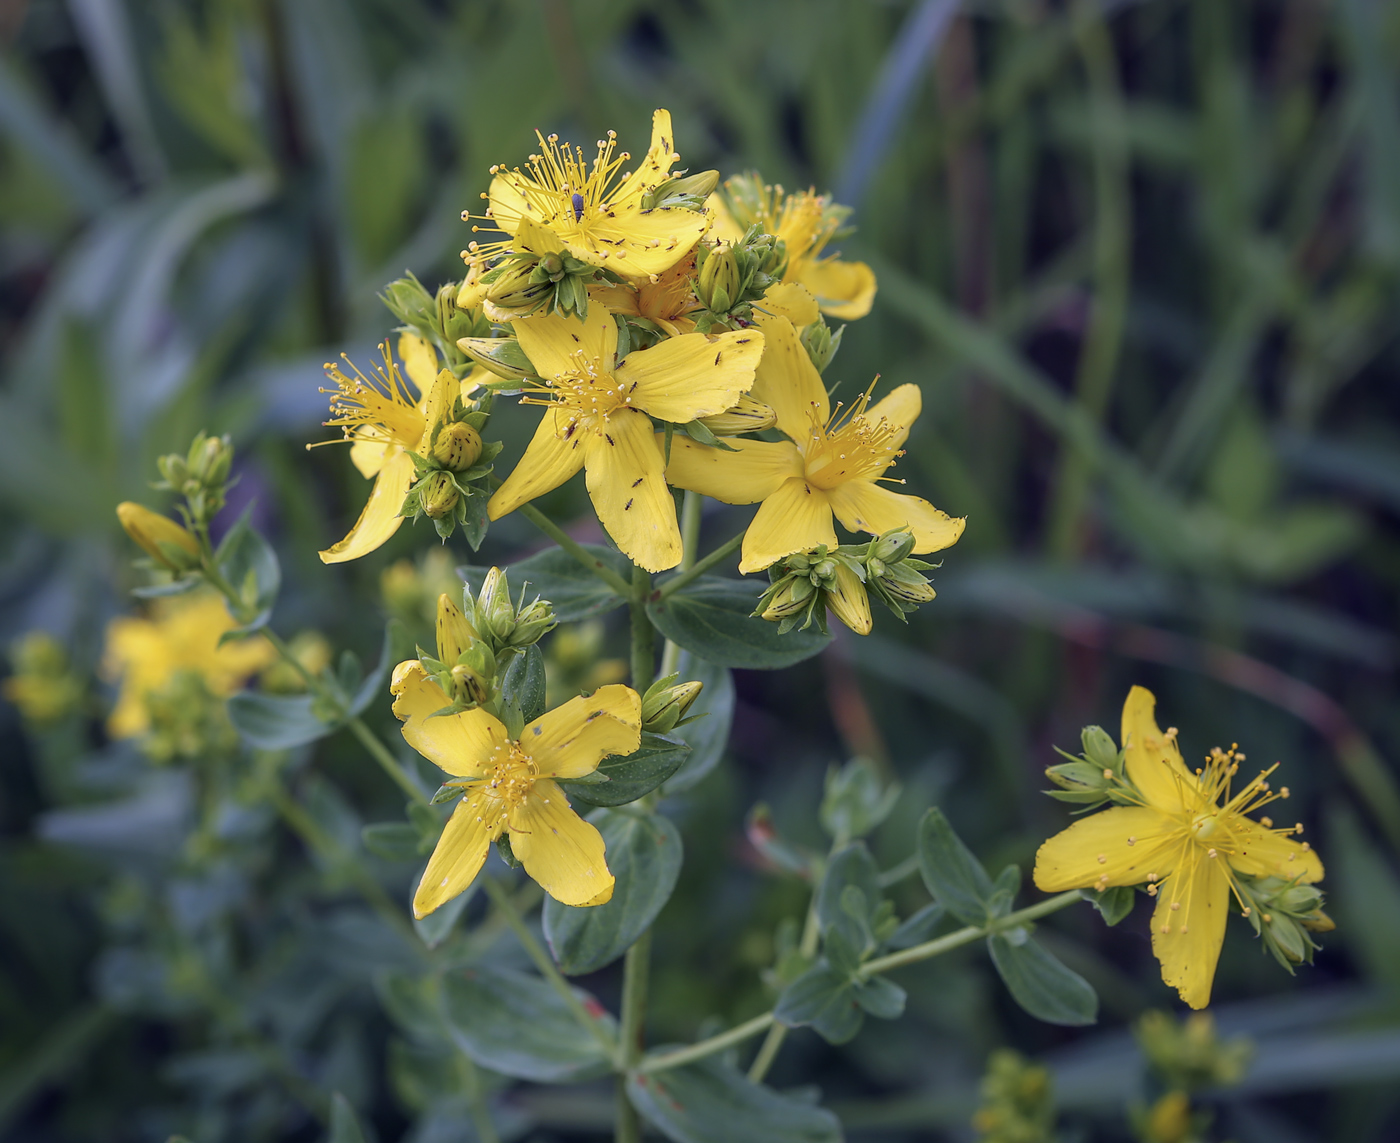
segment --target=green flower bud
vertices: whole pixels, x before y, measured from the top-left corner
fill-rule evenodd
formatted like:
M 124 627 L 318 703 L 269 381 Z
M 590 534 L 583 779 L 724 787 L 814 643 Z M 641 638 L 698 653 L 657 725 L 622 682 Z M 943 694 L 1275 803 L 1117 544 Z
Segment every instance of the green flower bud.
M 1081 739 L 1084 756 L 1088 762 L 1102 770 L 1110 770 L 1115 774 L 1121 774 L 1124 766 L 1124 756 L 1110 735 L 1096 724 L 1082 728 Z
M 510 597 L 510 588 L 505 574 L 499 567 L 492 567 L 487 574 L 477 598 L 475 613 L 478 628 L 503 644 L 508 640 L 515 627 L 515 610 Z
M 552 282 L 556 283 L 561 280 L 566 272 L 566 266 L 563 256 L 556 252 L 549 252 L 539 258 L 538 265 L 540 271 Z
M 228 437 L 210 437 L 200 432 L 196 437 L 190 448 L 186 465 L 189 477 L 207 488 L 221 487 L 227 482 L 234 451 Z
M 157 562 L 172 572 L 183 573 L 198 567 L 200 560 L 200 547 L 196 537 L 176 522 L 133 502 L 122 502 L 116 509 L 120 523 L 130 537 Z
M 680 684 L 673 682 L 678 677 L 674 674 L 656 681 L 643 696 L 641 713 L 643 730 L 664 735 L 674 728 L 685 715 L 703 688 L 703 683 L 696 681 Z
M 808 609 L 812 596 L 816 589 L 808 578 L 793 576 L 780 582 L 781 586 L 775 591 L 770 587 L 771 597 L 760 615 L 764 620 L 777 621 L 799 614 Z
M 912 551 L 915 541 L 912 532 L 905 527 L 884 533 L 871 542 L 870 553 L 872 559 L 877 559 L 886 564 L 893 564 L 907 557 Z
M 421 492 L 421 504 L 424 512 L 432 519 L 440 519 L 452 513 L 456 508 L 460 499 L 460 494 L 452 477 L 447 472 L 437 471 L 429 475 Z
M 747 394 L 743 394 L 735 405 L 724 412 L 699 419 L 702 424 L 717 436 L 727 436 L 759 431 L 776 425 L 776 413 L 770 406 L 753 398 Z
M 538 259 L 528 255 L 513 255 L 483 277 L 482 282 L 486 287 L 485 298 L 500 308 L 520 312 L 522 316 L 539 308 L 549 299 L 552 289 L 550 280 L 538 281 L 535 274 Z
M 460 472 L 471 468 L 481 456 L 483 444 L 479 433 L 467 423 L 453 422 L 442 427 L 431 447 L 431 457 L 444 467 L 453 471 Z
M 857 573 L 846 562 L 835 563 L 832 584 L 827 590 L 827 605 L 840 621 L 857 634 L 864 635 L 869 634 L 873 625 L 868 596 L 865 586 Z M 834 563 L 829 560 L 823 563 Z
M 473 706 L 487 702 L 491 698 L 495 664 L 490 652 L 484 643 L 477 642 L 472 651 L 465 656 L 469 661 L 458 663 L 451 667 L 449 674 L 450 682 L 449 696 L 457 703 Z
M 519 610 L 516 616 L 514 626 L 508 640 L 510 646 L 519 648 L 532 645 L 558 624 L 558 620 L 549 601 L 537 599 Z
M 476 630 L 447 594 L 442 593 L 438 599 L 436 626 L 436 640 L 439 658 L 446 664 L 455 664 L 479 637 Z
M 819 373 L 823 373 L 830 363 L 839 347 L 841 335 L 844 329 L 833 336 L 830 329 L 822 319 L 805 327 L 802 333 L 800 339 L 813 365 Z
M 932 601 L 936 596 L 936 592 L 924 577 L 905 563 L 885 567 L 884 573 L 872 581 L 877 584 L 881 596 L 896 603 L 907 605 L 903 610 L 910 610 L 915 606 Z
M 737 302 L 742 284 L 734 250 L 725 244 L 710 252 L 701 268 L 696 285 L 697 295 L 702 304 L 715 313 L 726 313 Z
M 682 208 L 696 210 L 702 209 L 705 202 L 718 184 L 720 174 L 715 169 L 684 177 L 666 179 L 642 197 L 642 210 L 649 210 L 659 207 Z

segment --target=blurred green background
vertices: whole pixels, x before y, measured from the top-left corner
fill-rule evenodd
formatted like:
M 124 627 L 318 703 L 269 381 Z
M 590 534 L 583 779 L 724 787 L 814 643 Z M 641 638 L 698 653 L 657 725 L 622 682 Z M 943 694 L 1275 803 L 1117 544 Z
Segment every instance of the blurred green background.
M 840 0 L 141 0 L 7 0 L 0 16 L 0 638 L 48 629 L 89 672 L 136 576 L 112 509 L 123 498 L 153 503 L 154 458 L 202 429 L 231 433 L 241 453 L 236 497 L 275 543 L 287 581 L 275 623 L 374 656 L 380 636 L 380 573 L 437 540 L 408 526 L 373 558 L 328 569 L 315 556 L 353 522 L 366 488 L 341 449 L 302 450 L 325 436 L 321 364 L 344 351 L 363 364 L 393 325 L 376 294 L 408 269 L 432 287 L 455 277 L 490 163 L 522 159 L 537 127 L 586 144 L 610 127 L 638 154 L 654 107 L 671 109 L 684 166 L 831 190 L 856 212 L 844 255 L 869 261 L 881 282 L 872 316 L 851 326 L 827 380 L 922 384 L 926 408 L 899 467 L 909 489 L 970 522 L 937 576 L 938 602 L 783 674 L 741 673 L 730 758 L 673 813 L 688 846 L 682 885 L 660 920 L 650 1038 L 691 1039 L 705 1018 L 744 1019 L 771 1002 L 761 982 L 780 919 L 806 908 L 801 884 L 769 868 L 744 839 L 744 813 L 766 800 L 787 839 L 822 846 L 814 812 L 828 764 L 865 753 L 900 778 L 907 796 L 874 841 L 885 865 L 907 856 L 917 815 L 937 801 L 989 866 L 1021 862 L 1068 820 L 1040 773 L 1092 721 L 1113 730 L 1130 684 L 1149 685 L 1189 752 L 1234 741 L 1281 772 L 1324 860 L 1336 931 L 1315 966 L 1290 979 L 1233 923 L 1214 993 L 1220 1026 L 1257 1042 L 1244 1084 L 1212 1096 L 1218 1139 L 1379 1143 L 1400 1136 L 1400 709 L 1395 686 L 1400 553 L 1400 6 L 1369 0 L 975 0 L 967 3 Z M 0 1134 L 17 1141 L 318 1139 L 327 1093 L 345 1090 L 383 1140 L 471 1139 L 470 1128 L 379 1014 L 372 976 L 405 955 L 347 889 L 274 823 L 248 824 L 225 858 L 191 873 L 177 858 L 189 825 L 176 791 L 149 784 L 93 722 L 82 742 L 36 739 L 5 704 L 0 724 Z M 780 1086 L 817 1081 L 855 1139 L 965 1138 L 987 1052 L 1008 1043 L 1050 1065 L 1068 1118 L 1088 1139 L 1119 1139 L 1141 1069 L 1125 1025 L 1172 1000 L 1150 955 L 1144 910 L 1111 931 L 1086 906 L 1044 925 L 1046 944 L 1100 990 L 1100 1026 L 1076 1032 L 1037 1024 L 1014 1009 L 977 952 L 907 971 L 911 1011 L 840 1048 L 794 1033 L 771 1077 Z M 400 798 L 344 734 L 300 760 L 296 786 L 339 837 L 401 814 Z M 507 1133 L 540 1140 L 596 1137 L 611 1111 L 604 1089 L 513 1087 L 498 1096 Z M 452 562 L 504 562 L 541 544 L 527 522 L 508 517 L 475 557 L 454 540 Z M 577 480 L 544 503 L 583 540 L 601 537 Z M 535 417 L 503 402 L 495 419 L 513 462 Z M 749 510 L 712 505 L 704 533 L 714 543 L 741 527 Z M 411 868 L 381 862 L 376 875 L 406 905 Z M 584 982 L 615 1004 L 614 973 Z M 902 913 L 924 898 L 906 881 Z

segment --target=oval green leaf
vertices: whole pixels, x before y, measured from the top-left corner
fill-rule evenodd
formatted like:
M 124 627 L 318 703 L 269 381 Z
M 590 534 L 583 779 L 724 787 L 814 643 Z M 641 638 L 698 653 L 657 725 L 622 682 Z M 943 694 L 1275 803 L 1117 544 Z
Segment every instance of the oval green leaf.
M 310 695 L 282 696 L 243 692 L 230 697 L 227 704 L 228 715 L 235 728 L 248 744 L 258 749 L 273 750 L 291 749 L 312 742 L 333 732 L 337 728 L 313 713 L 314 698 Z
M 759 584 L 712 576 L 702 576 L 671 595 L 650 600 L 646 611 L 662 635 L 703 659 L 724 667 L 754 669 L 777 669 L 787 667 L 815 655 L 827 646 L 831 638 L 812 631 L 795 631 L 780 635 L 776 624 L 751 616 L 761 590 Z
M 556 961 L 565 973 L 579 975 L 596 971 L 620 957 L 652 923 L 673 892 L 682 864 L 682 841 L 674 824 L 662 815 L 631 811 L 601 809 L 587 818 L 600 830 L 605 842 L 607 864 L 617 881 L 612 898 L 606 905 L 572 908 L 547 897 L 543 912 L 544 933 Z
M 712 771 L 722 758 L 732 728 L 735 700 L 735 691 L 731 670 L 683 650 L 676 665 L 682 681 L 700 681 L 704 686 L 689 713 L 700 717 L 674 729 L 670 736 L 686 742 L 691 747 L 691 753 L 680 770 L 666 782 L 664 793 L 670 795 L 691 789 Z
M 1064 965 L 1031 938 L 1018 943 L 999 932 L 988 939 L 988 948 L 994 965 L 1013 997 L 1023 1009 L 1040 1020 L 1057 1025 L 1076 1026 L 1096 1023 L 1098 997 L 1089 983 Z
M 678 738 L 643 732 L 640 749 L 632 754 L 605 759 L 594 774 L 583 780 L 561 780 L 557 782 L 571 800 L 590 805 L 608 807 L 624 805 L 637 800 L 658 787 L 681 768 L 689 754 L 690 747 Z
M 981 864 L 953 830 L 943 813 L 935 807 L 927 812 L 919 826 L 917 844 L 920 871 L 928 891 L 957 918 L 967 925 L 982 926 L 988 921 L 988 905 L 994 890 L 993 883 Z
M 608 612 L 625 602 L 611 587 L 567 552 L 555 546 L 505 568 L 513 592 L 518 596 L 524 584 L 526 601 L 538 596 L 552 603 L 556 617 L 562 622 L 571 622 Z M 625 556 L 608 546 L 583 544 L 583 548 L 599 566 L 610 569 L 625 580 L 630 579 L 632 566 Z M 457 570 L 464 579 L 479 588 L 488 569 L 465 565 Z

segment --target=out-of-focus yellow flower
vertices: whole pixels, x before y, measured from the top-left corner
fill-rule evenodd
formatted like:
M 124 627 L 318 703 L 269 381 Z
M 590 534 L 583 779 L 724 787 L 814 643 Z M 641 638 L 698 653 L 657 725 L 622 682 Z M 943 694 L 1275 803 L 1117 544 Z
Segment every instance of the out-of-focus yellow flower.
M 520 463 L 489 501 L 488 514 L 493 521 L 562 484 L 584 467 L 588 491 L 601 523 L 628 558 L 651 572 L 666 570 L 681 562 L 682 546 L 673 497 L 666 484 L 664 455 L 654 436 L 651 416 L 678 423 L 728 410 L 752 384 L 765 339 L 757 330 L 731 331 L 712 338 L 697 333 L 675 337 L 616 361 L 618 330 L 612 316 L 601 306 L 592 306 L 584 322 L 551 314 L 517 320 L 514 326 L 520 345 L 543 381 L 527 385 L 525 402 L 546 406 L 545 413 Z
M 1113 777 L 1116 792 L 1127 802 L 1084 817 L 1040 847 L 1033 880 L 1046 893 L 1078 888 L 1099 890 L 1145 883 L 1157 902 L 1152 921 L 1153 951 L 1161 963 L 1163 979 L 1194 1009 L 1208 1004 L 1232 891 L 1249 914 L 1248 895 L 1238 878 L 1276 878 L 1308 884 L 1322 880 L 1323 864 L 1308 844 L 1290 839 L 1302 826 L 1274 829 L 1268 817 L 1259 822 L 1245 816 L 1288 794 L 1287 786 L 1273 792 L 1267 779 L 1276 767 L 1269 768 L 1231 794 L 1232 781 L 1245 755 L 1215 748 L 1195 773 L 1187 768 L 1178 749 L 1175 727 L 1163 734 L 1154 718 L 1155 698 L 1147 689 L 1134 685 L 1124 705 L 1122 719 L 1125 778 Z
M 921 409 L 921 392 L 916 384 L 901 385 L 872 408 L 866 393 L 847 410 L 832 413 L 825 386 L 787 318 L 767 315 L 758 322 L 767 340 L 750 396 L 774 408 L 777 427 L 791 439 L 781 442 L 733 439 L 730 452 L 675 437 L 666 474 L 670 483 L 735 505 L 763 501 L 744 538 L 740 571 L 756 572 L 791 554 L 837 544 L 832 514 L 848 529 L 878 534 L 907 526 L 914 536 L 913 552 L 923 554 L 951 546 L 961 535 L 966 521 L 949 516 L 921 498 L 896 493 L 881 486 Z
M 317 677 L 331 665 L 333 653 L 331 645 L 321 632 L 314 630 L 305 630 L 297 633 L 287 644 L 293 658 L 310 675 Z M 260 678 L 261 689 L 267 692 L 282 694 L 294 694 L 306 692 L 307 688 L 304 677 L 291 662 L 278 658 L 261 671 Z
M 479 260 L 511 249 L 523 218 L 553 233 L 565 251 L 581 261 L 631 277 L 659 275 L 685 256 L 710 226 L 710 213 L 681 207 L 646 207 L 644 199 L 668 178 L 668 171 L 677 160 L 669 111 L 655 111 L 650 148 L 633 174 L 619 177 L 620 168 L 631 158 L 628 152 L 617 152 L 615 131 L 598 142 L 596 158 L 587 163 L 580 148 L 537 133 L 540 152 L 529 159 L 525 170 L 493 165 L 487 219 L 509 237 L 506 241 L 472 245 L 471 255 Z
M 384 365 L 374 367 L 374 378 L 368 377 L 351 364 L 352 377 L 333 364 L 326 365 L 327 376 L 337 385 L 332 393 L 331 418 L 324 424 L 342 428 L 345 438 L 351 442 L 351 459 L 362 475 L 375 481 L 364 510 L 346 537 L 319 555 L 324 563 L 337 563 L 359 558 L 377 549 L 395 533 L 404 519 L 399 513 L 416 474 L 409 450 L 428 455 L 434 423 L 448 414 L 459 395 L 465 401 L 478 385 L 476 372 L 459 382 L 448 370 L 438 371 L 436 353 L 424 339 L 404 332 L 397 345 L 405 369 L 401 372 L 386 343 L 382 347 Z
M 803 285 L 816 299 L 822 311 L 838 319 L 855 320 L 869 313 L 877 287 L 875 275 L 866 263 L 844 261 L 834 256 L 822 259 L 822 252 L 844 223 L 850 209 L 833 203 L 829 195 L 818 195 L 813 189 L 788 195 L 781 186 L 766 185 L 753 173 L 725 180 L 724 193 L 712 195 L 708 204 L 715 212 L 714 236 L 723 241 L 738 242 L 749 226 L 757 224 L 766 232 L 784 240 L 788 258 L 782 281 Z
M 271 645 L 261 638 L 231 641 L 220 648 L 219 637 L 236 625 L 220 596 L 203 591 L 154 600 L 149 617 L 120 617 L 108 625 L 103 664 L 104 673 L 119 684 L 118 699 L 108 719 L 108 732 L 119 739 L 143 735 L 152 726 L 148 702 L 184 671 L 197 675 L 211 695 L 224 699 L 239 690 L 249 678 L 269 665 L 277 655 Z
M 80 708 L 85 692 L 83 682 L 72 670 L 62 644 L 47 632 L 32 631 L 18 639 L 10 651 L 15 673 L 0 683 L 0 693 L 18 709 L 26 722 L 42 727 L 56 722 Z
M 394 713 L 404 722 L 402 733 L 411 746 L 448 773 L 465 794 L 446 826 L 414 896 L 414 916 L 424 917 L 466 889 L 480 870 L 492 841 L 508 833 L 512 850 L 530 876 L 560 903 L 575 906 L 603 905 L 611 898 L 615 881 L 606 864 L 604 842 L 598 830 L 578 816 L 555 779 L 575 779 L 593 772 L 606 756 L 632 753 L 640 747 L 640 696 L 625 685 L 604 687 L 592 696 L 575 698 L 526 725 L 518 741 L 512 740 L 503 723 L 483 708 L 432 717 L 451 703 L 416 659 L 398 665 L 392 683 Z

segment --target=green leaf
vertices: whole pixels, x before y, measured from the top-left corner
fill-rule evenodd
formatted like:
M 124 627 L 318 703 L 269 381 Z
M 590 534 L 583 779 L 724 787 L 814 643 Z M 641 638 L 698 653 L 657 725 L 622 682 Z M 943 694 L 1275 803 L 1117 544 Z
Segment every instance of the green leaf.
M 867 918 L 884 898 L 879 883 L 879 870 L 862 841 L 842 847 L 829 861 L 817 897 L 817 914 L 823 933 L 840 922 L 845 915 L 842 899 L 846 889 L 853 887 L 859 890 L 865 898 Z
M 730 668 L 777 669 L 793 665 L 824 650 L 831 638 L 811 631 L 780 634 L 777 625 L 751 615 L 760 593 L 760 586 L 715 576 L 702 576 L 671 595 L 651 599 L 646 611 L 662 635 L 707 661 Z
M 404 972 L 381 972 L 374 979 L 375 989 L 381 1007 L 396 1027 L 416 1043 L 447 1048 L 449 1043 L 447 1024 L 443 1017 L 440 985 L 436 976 L 420 976 Z
M 281 696 L 242 692 L 231 697 L 227 704 L 228 714 L 235 728 L 248 744 L 259 749 L 274 750 L 293 749 L 331 734 L 337 727 L 323 720 L 312 712 L 316 697 L 309 695 Z
M 627 1082 L 627 1096 L 642 1116 L 675 1143 L 810 1143 L 840 1143 L 843 1137 L 838 1119 L 828 1111 L 751 1082 L 731 1065 L 713 1057 L 692 1064 L 656 1073 L 630 1073 Z
M 220 572 L 237 594 L 238 600 L 230 603 L 230 611 L 240 626 L 222 634 L 220 644 L 248 635 L 267 624 L 281 584 L 280 566 L 273 550 L 263 537 L 251 528 L 250 519 L 252 508 L 251 504 L 224 538 L 215 554 L 215 560 Z
M 368 1143 L 355 1112 L 344 1095 L 337 1091 L 332 1098 L 328 1143 Z
M 1116 925 L 1130 914 L 1134 906 L 1136 898 L 1136 890 L 1130 886 L 1120 886 L 1097 892 L 1093 890 L 1081 890 L 1082 896 L 1093 904 L 1103 917 L 1105 923 L 1110 926 Z
M 386 625 L 380 655 L 373 670 L 362 680 L 354 691 L 349 706 L 349 715 L 354 716 L 363 712 L 375 698 L 386 693 L 386 686 L 392 666 L 399 661 L 409 658 L 410 642 L 406 629 L 400 621 L 393 619 Z
M 784 989 L 778 1001 L 774 1016 L 780 1023 L 791 1028 L 810 1026 L 831 1044 L 845 1043 L 856 1035 L 863 1023 L 864 1011 L 856 996 L 855 982 L 849 972 L 837 970 L 822 958 Z
M 563 780 L 557 782 L 571 800 L 590 805 L 610 807 L 623 805 L 637 800 L 658 787 L 679 770 L 688 756 L 690 747 L 677 738 L 645 732 L 641 736 L 641 745 L 634 754 L 605 759 L 598 767 L 597 773 L 606 777 L 607 781 Z
M 931 939 L 946 911 L 943 905 L 936 902 L 922 908 L 903 921 L 884 944 L 893 951 L 915 946 Z
M 1011 933 L 997 933 L 988 938 L 988 947 L 994 965 L 1016 1002 L 1028 1013 L 1047 1023 L 1071 1026 L 1088 1025 L 1096 1022 L 1098 1000 L 1095 991 L 1087 981 L 1066 967 L 1035 941 L 1025 936 L 1019 944 Z
M 935 807 L 926 813 L 919 827 L 917 842 L 920 869 L 923 880 L 930 893 L 965 925 L 983 926 L 988 920 L 987 905 L 993 893 L 993 885 L 984 868 L 956 834 L 941 811 Z
M 886 978 L 879 976 L 874 976 L 859 982 L 855 990 L 855 998 L 862 1008 L 871 1015 L 881 1019 L 897 1019 L 903 1014 L 908 994 L 904 989 Z
M 688 715 L 693 720 L 675 728 L 669 735 L 688 743 L 691 753 L 680 770 L 666 782 L 664 793 L 669 795 L 691 789 L 712 771 L 721 759 L 728 742 L 733 719 L 735 696 L 733 680 L 729 669 L 710 662 L 683 650 L 676 666 L 682 680 L 703 682 L 702 692 L 692 705 Z
M 579 1022 L 555 990 L 542 978 L 513 969 L 482 966 L 447 975 L 442 982 L 443 1012 L 454 1043 L 477 1064 L 503 1074 L 543 1082 L 570 1082 L 603 1074 L 610 1065 L 597 1038 Z M 612 1023 L 591 995 L 575 988 L 578 999 Z
M 520 654 L 515 655 L 501 678 L 500 686 L 504 701 L 516 706 L 521 713 L 523 721 L 528 724 L 544 715 L 546 683 L 544 657 L 537 645 L 531 645 Z
M 527 601 L 538 595 L 551 603 L 560 622 L 571 622 L 608 612 L 625 602 L 616 592 L 567 552 L 555 546 L 506 568 L 512 588 L 518 593 L 526 582 L 525 594 Z M 602 566 L 610 569 L 626 580 L 631 578 L 631 564 L 620 552 L 605 546 L 584 544 L 583 549 Z M 489 569 L 466 565 L 458 569 L 463 578 L 479 586 Z
M 587 818 L 599 829 L 606 844 L 606 861 L 617 882 L 610 902 L 592 907 L 571 907 L 546 898 L 543 912 L 544 933 L 555 959 L 564 972 L 573 975 L 591 973 L 619 958 L 652 923 L 671 896 L 681 868 L 683 851 L 680 834 L 672 822 L 662 815 L 632 811 L 601 809 Z
M 479 877 L 462 892 L 423 918 L 415 918 L 413 923 L 415 930 L 428 948 L 436 948 L 448 937 L 479 888 L 480 882 Z
M 361 831 L 361 839 L 366 849 L 375 855 L 389 861 L 404 861 L 415 860 L 421 857 L 419 832 L 408 822 L 380 822 L 364 826 Z

